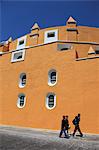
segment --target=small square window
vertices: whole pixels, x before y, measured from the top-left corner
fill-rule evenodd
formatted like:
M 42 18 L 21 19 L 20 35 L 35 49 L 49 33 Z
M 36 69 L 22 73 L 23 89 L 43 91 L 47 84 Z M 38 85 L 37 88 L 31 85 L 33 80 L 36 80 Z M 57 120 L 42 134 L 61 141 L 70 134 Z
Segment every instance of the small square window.
M 57 49 L 61 51 L 68 50 L 69 50 L 73 47 L 72 46 L 71 44 L 57 44 Z
M 24 40 L 20 40 L 22 41 L 19 41 L 19 45 L 20 45 L 24 44 Z
M 58 40 L 58 29 L 55 30 L 45 31 L 44 38 L 44 43 L 50 43 Z
M 12 52 L 11 62 L 15 62 L 24 60 L 25 54 L 25 50 L 20 50 L 22 51 L 18 51 Z
M 18 37 L 17 43 L 17 45 L 16 49 L 24 49 L 26 45 L 26 37 L 28 36 L 24 36 L 19 38 Z
M 24 53 L 20 52 L 19 53 L 15 53 L 14 55 L 14 59 L 22 59 L 22 54 Z
M 48 33 L 47 36 L 48 38 L 55 37 L 55 32 L 50 32 L 52 33 Z

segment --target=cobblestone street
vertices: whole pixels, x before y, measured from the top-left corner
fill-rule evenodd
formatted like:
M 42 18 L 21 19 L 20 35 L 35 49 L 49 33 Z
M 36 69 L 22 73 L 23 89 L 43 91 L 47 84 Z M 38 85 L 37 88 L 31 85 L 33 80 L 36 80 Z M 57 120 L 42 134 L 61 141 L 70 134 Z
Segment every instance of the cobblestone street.
M 83 139 L 77 136 L 74 139 L 72 136 L 68 139 L 64 138 L 60 138 L 58 137 L 59 133 L 58 131 L 39 130 L 37 130 L 29 128 L 20 128 L 0 126 L 0 150 L 99 150 L 99 135 L 84 135 Z

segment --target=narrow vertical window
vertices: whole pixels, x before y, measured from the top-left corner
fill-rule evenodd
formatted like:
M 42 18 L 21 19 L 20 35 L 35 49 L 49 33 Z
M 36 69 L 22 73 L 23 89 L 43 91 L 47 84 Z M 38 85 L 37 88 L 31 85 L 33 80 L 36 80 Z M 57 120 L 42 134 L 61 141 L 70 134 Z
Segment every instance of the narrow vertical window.
M 22 88 L 26 85 L 26 74 L 25 73 L 21 73 L 20 76 L 19 83 L 19 87 Z
M 17 39 L 17 45 L 16 49 L 21 49 L 25 48 L 26 44 L 26 40 L 27 36 L 24 36 Z
M 26 99 L 25 94 L 22 93 L 18 95 L 17 107 L 22 108 L 25 106 Z
M 48 74 L 48 85 L 53 86 L 57 83 L 57 74 L 56 70 L 53 69 L 49 71 Z
M 48 93 L 46 97 L 46 106 L 48 109 L 52 109 L 55 108 L 56 104 L 56 95 L 53 93 Z

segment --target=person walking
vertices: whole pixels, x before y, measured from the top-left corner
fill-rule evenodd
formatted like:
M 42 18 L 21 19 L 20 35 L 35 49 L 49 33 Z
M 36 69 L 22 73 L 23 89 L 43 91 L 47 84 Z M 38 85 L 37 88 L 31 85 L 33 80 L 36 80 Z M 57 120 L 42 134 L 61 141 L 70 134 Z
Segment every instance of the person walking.
M 61 139 L 63 132 L 66 138 L 67 137 L 66 130 L 66 119 L 64 115 L 63 118 L 61 122 L 61 130 L 59 136 Z
M 66 118 L 66 131 L 68 135 L 68 131 L 70 128 L 68 117 L 69 116 L 64 117 Z
M 75 126 L 75 128 L 73 134 L 73 138 L 77 130 L 79 131 L 81 137 L 83 137 L 83 135 L 81 131 L 79 126 L 80 118 L 80 114 L 78 114 L 73 121 L 72 121 Z

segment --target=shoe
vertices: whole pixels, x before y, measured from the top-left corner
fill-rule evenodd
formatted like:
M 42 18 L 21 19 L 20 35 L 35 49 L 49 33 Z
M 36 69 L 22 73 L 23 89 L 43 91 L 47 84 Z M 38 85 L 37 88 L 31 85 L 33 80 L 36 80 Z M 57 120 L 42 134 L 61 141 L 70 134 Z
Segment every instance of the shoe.
M 80 137 L 83 137 L 83 134 L 81 134 Z
M 69 136 L 68 136 L 63 137 L 69 139 Z

